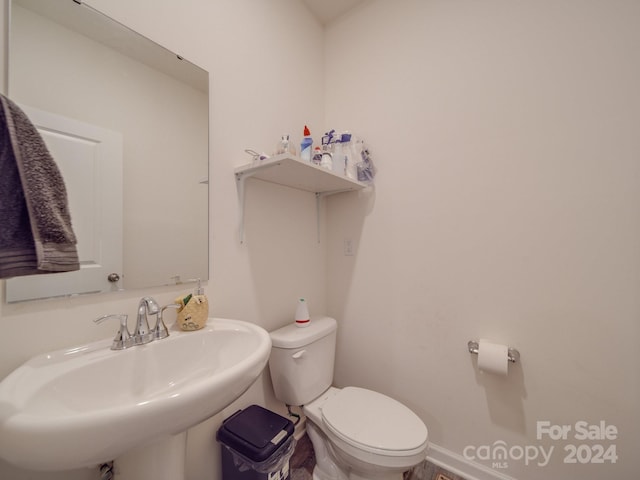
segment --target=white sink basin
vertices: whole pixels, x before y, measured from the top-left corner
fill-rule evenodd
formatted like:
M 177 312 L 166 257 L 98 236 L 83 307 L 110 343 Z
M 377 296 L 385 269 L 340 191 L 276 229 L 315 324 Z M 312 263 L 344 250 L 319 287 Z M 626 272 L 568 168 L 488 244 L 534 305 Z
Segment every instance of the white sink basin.
M 211 318 L 205 328 L 194 332 L 172 331 L 168 338 L 118 351 L 110 350 L 111 339 L 34 357 L 14 371 L 0 383 L 0 457 L 20 467 L 36 470 L 66 470 L 95 465 L 117 458 L 132 449 L 162 436 L 178 434 L 219 412 L 239 397 L 258 377 L 267 363 L 271 346 L 270 337 L 264 329 L 249 323 L 234 320 Z

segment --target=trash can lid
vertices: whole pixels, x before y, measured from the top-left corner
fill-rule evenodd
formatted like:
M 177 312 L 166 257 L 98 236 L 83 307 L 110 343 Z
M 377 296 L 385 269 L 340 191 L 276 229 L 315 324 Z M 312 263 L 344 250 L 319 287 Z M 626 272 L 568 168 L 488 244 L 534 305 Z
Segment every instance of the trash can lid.
M 293 434 L 294 426 L 291 421 L 274 412 L 257 405 L 252 405 L 243 410 L 240 410 L 224 421 L 217 433 L 217 438 L 219 442 L 231 448 L 252 461 L 261 462 L 267 459 Z

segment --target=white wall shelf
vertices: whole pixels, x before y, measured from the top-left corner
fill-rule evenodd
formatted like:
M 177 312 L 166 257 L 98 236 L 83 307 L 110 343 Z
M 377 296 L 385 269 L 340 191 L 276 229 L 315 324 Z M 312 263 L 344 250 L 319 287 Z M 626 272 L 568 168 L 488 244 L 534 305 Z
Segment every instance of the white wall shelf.
M 239 231 L 241 244 L 244 239 L 244 215 L 245 183 L 248 178 L 253 178 L 310 192 L 315 193 L 316 198 L 318 221 L 318 239 L 319 237 L 319 217 L 320 199 L 325 196 L 343 192 L 359 190 L 365 188 L 365 184 L 328 170 L 289 154 L 283 154 L 272 157 L 257 164 L 252 163 L 236 168 L 235 172 L 240 210 L 240 218 Z

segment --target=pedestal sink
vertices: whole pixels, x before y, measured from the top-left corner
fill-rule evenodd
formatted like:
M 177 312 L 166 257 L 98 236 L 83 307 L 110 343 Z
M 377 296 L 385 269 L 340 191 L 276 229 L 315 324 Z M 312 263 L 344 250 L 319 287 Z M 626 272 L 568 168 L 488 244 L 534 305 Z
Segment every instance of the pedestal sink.
M 118 458 L 152 442 L 160 444 L 159 451 L 184 441 L 183 432 L 219 412 L 239 397 L 258 377 L 267 363 L 271 346 L 270 337 L 265 330 L 255 325 L 237 320 L 210 318 L 205 328 L 194 332 L 172 331 L 168 338 L 118 351 L 110 350 L 111 339 L 36 356 L 15 370 L 0 383 L 0 458 L 25 469 L 54 471 L 94 466 Z M 176 463 L 164 452 L 155 460 Z M 184 460 L 184 452 L 176 452 L 177 461 Z M 173 465 L 165 470 L 180 470 L 180 466 Z

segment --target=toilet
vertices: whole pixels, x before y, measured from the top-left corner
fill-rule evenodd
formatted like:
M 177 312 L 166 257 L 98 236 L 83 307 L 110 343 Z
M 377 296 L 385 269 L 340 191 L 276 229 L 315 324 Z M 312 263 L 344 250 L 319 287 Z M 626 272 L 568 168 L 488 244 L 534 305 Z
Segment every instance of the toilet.
M 358 387 L 337 388 L 332 386 L 333 378 L 337 323 L 335 319 L 329 317 L 313 318 L 308 326 L 302 328 L 292 324 L 271 332 L 272 348 L 269 363 L 269 367 L 276 398 L 291 406 L 301 406 L 306 419 L 306 431 L 313 445 L 316 461 L 313 476 L 314 480 L 401 480 L 404 472 L 426 459 L 428 440 L 428 431 L 421 419 L 405 405 L 381 393 Z

